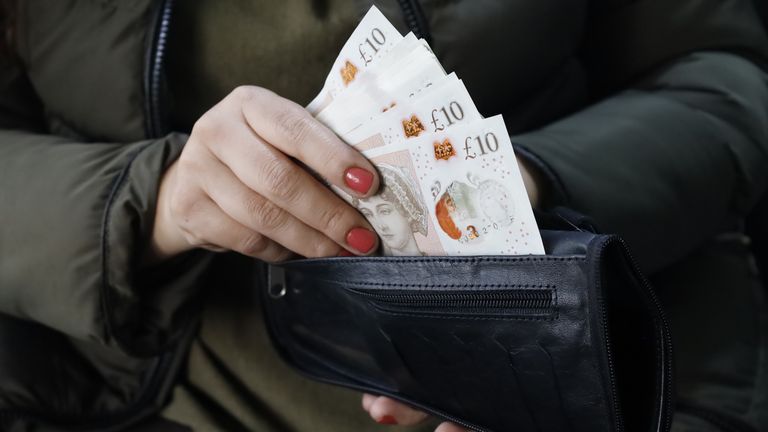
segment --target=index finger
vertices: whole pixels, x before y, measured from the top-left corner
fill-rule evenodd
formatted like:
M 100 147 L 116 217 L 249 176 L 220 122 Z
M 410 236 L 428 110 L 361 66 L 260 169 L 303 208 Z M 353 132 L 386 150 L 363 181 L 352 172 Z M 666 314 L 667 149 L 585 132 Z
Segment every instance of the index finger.
M 315 119 L 304 108 L 265 89 L 255 88 L 245 97 L 242 104 L 242 112 L 249 125 L 259 136 L 284 153 L 299 160 L 332 184 L 340 188 L 353 196 L 365 197 L 375 194 L 379 187 L 379 178 L 376 170 L 370 162 L 354 148 L 341 140 L 335 133 Z

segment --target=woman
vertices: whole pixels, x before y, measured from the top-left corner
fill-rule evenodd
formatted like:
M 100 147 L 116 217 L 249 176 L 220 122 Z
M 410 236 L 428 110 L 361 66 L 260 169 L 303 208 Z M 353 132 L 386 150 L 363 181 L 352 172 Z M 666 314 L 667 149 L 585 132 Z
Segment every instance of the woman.
M 380 180 L 372 165 L 301 109 L 319 88 L 336 53 L 370 2 L 346 0 L 218 1 L 213 2 L 26 0 L 5 5 L 15 18 L 4 34 L 13 36 L 14 57 L 0 68 L 0 331 L 4 348 L 0 365 L 0 401 L 5 429 L 43 423 L 104 430 L 135 426 L 160 414 L 201 430 L 343 431 L 376 429 L 359 410 L 355 394 L 304 380 L 284 367 L 268 344 L 251 281 L 263 282 L 262 266 L 253 260 L 276 261 L 298 256 L 372 255 L 380 244 L 364 217 L 325 188 L 303 166 L 360 199 L 377 191 Z M 739 224 L 766 188 L 768 88 L 762 67 L 768 59 L 766 38 L 749 0 L 629 0 L 410 1 L 380 0 L 375 4 L 400 28 L 427 38 L 445 67 L 459 73 L 483 114 L 503 113 L 522 163 L 534 206 L 568 205 L 594 217 L 605 230 L 624 235 L 665 299 L 676 337 L 679 412 L 674 430 L 766 430 L 766 408 L 765 303 Z M 385 398 L 366 396 L 363 406 L 378 423 L 413 424 L 424 416 Z
M 372 224 L 374 229 L 381 236 L 382 244 L 382 254 L 397 256 L 415 256 L 422 255 L 415 238 L 416 232 L 426 237 L 428 226 L 427 219 L 428 215 L 422 195 L 418 188 L 407 175 L 401 172 L 397 167 L 381 164 L 376 167 L 382 180 L 380 189 L 376 195 L 367 198 L 354 200 L 353 204 Z

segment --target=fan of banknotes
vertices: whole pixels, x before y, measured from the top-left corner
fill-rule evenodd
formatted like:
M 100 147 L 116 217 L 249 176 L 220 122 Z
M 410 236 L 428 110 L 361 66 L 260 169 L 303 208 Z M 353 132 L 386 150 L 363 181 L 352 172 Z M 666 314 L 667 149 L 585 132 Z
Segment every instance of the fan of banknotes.
M 377 196 L 358 200 L 335 187 L 337 193 L 361 211 L 381 237 L 384 255 L 507 255 L 544 254 L 544 249 L 505 125 L 501 116 L 482 118 L 463 83 L 455 73 L 447 74 L 427 43 L 410 33 L 403 37 L 376 7 L 372 7 L 349 38 L 336 60 L 321 92 L 307 107 L 312 114 L 365 156 L 377 167 L 383 185 Z

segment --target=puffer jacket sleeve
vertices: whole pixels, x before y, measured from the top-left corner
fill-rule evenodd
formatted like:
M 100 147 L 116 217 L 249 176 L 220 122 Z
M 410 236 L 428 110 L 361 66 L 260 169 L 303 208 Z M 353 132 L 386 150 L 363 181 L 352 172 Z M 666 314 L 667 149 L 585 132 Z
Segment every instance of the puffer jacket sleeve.
M 142 268 L 140 254 L 145 248 L 151 232 L 159 179 L 163 170 L 179 155 L 187 136 L 173 133 L 158 139 L 125 144 L 80 142 L 46 134 L 41 127 L 40 110 L 30 86 L 17 66 L 5 65 L 0 70 L 0 313 L 36 322 L 78 339 L 116 346 L 133 355 L 154 355 L 176 340 L 185 325 L 194 319 L 194 296 L 207 259 L 206 253 L 194 252 L 170 261 L 155 269 Z
M 606 15 L 602 19 L 609 20 L 612 38 L 592 54 L 599 59 L 601 82 L 630 80 L 632 84 L 587 108 L 540 129 L 512 137 L 522 155 L 540 167 L 549 188 L 545 203 L 567 205 L 593 217 L 603 231 L 617 233 L 627 238 L 643 268 L 651 273 L 677 260 L 719 231 L 737 228 L 738 219 L 746 215 L 764 193 L 768 179 L 768 78 L 758 62 L 766 58 L 766 37 L 748 1 L 692 1 L 661 2 L 640 0 Z M 672 28 L 687 32 L 675 37 Z

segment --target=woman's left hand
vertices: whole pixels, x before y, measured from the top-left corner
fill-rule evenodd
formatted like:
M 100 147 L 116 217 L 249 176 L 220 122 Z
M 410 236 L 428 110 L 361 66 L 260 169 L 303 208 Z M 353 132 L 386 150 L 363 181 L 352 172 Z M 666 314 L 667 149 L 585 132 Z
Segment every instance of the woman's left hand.
M 381 424 L 408 426 L 415 425 L 424 421 L 430 417 L 427 414 L 413 409 L 404 404 L 384 396 L 376 396 L 368 394 L 364 394 L 362 398 L 362 403 L 363 407 L 369 414 L 373 420 Z M 449 422 L 442 422 L 434 432 L 469 432 L 469 430 Z

